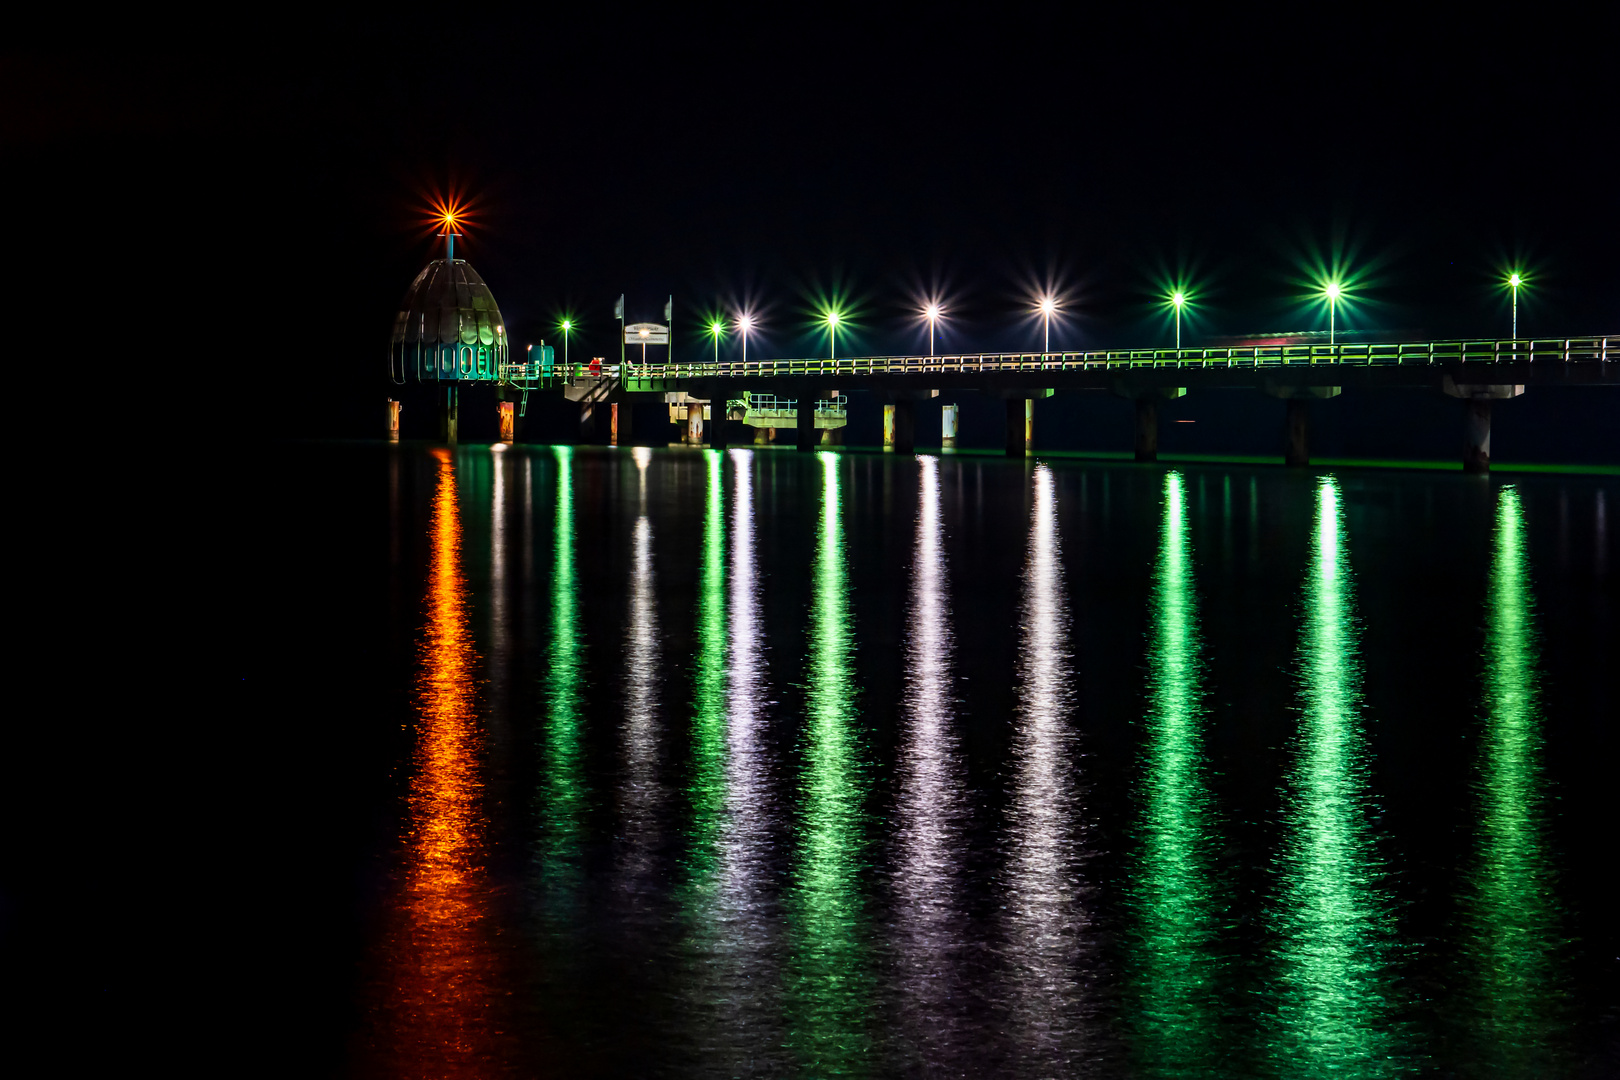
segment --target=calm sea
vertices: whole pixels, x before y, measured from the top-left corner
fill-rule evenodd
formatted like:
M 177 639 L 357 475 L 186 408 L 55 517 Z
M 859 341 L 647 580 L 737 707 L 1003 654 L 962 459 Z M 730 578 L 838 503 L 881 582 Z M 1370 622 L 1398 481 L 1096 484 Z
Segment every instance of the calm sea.
M 287 764 L 281 862 L 299 1004 L 287 1013 L 310 1070 L 370 1076 L 1614 1076 L 1620 940 L 1613 892 L 1618 478 L 1123 464 L 849 452 L 331 444 L 288 449 L 272 466 L 263 526 L 285 558 L 275 577 L 280 694 L 297 705 L 267 754 Z

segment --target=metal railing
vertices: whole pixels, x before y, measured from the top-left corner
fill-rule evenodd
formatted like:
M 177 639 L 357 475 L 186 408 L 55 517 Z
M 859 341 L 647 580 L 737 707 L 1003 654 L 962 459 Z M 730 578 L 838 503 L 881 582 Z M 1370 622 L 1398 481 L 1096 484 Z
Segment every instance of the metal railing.
M 694 363 L 641 363 L 625 361 L 621 374 L 628 389 L 636 382 L 710 378 L 819 377 L 953 373 L 1125 370 L 1137 368 L 1272 368 L 1308 365 L 1340 365 L 1367 367 L 1455 364 L 1561 363 L 1589 361 L 1620 363 L 1620 336 L 1577 339 L 1486 339 L 1430 342 L 1293 344 L 1040 353 L 984 353 L 941 356 L 890 356 L 709 361 Z M 537 363 L 502 363 L 501 378 L 516 383 L 525 382 L 537 389 L 580 379 L 620 378 L 622 365 L 552 364 L 543 375 Z

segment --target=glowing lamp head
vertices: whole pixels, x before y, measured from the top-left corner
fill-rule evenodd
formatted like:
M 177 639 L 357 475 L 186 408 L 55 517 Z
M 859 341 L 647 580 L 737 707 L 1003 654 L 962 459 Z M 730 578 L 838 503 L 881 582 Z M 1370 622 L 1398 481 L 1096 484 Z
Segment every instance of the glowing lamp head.
M 738 317 L 737 323 L 740 329 L 745 333 L 751 329 L 754 321 L 751 315 L 744 314 Z
M 649 337 L 649 330 L 643 329 L 638 332 L 640 337 L 645 338 Z
M 723 324 L 717 320 L 711 323 L 710 328 L 711 333 L 717 337 L 723 332 Z
M 1337 282 L 1329 282 L 1325 287 L 1324 291 L 1326 296 L 1331 300 L 1337 300 L 1342 294 L 1342 286 Z
M 1510 286 L 1517 288 L 1522 284 L 1521 274 L 1515 273 L 1510 276 L 1509 281 Z
M 462 222 L 462 211 L 454 202 L 440 205 L 437 217 L 441 235 L 447 234 L 458 233 Z
M 1057 310 L 1057 304 L 1055 298 L 1050 296 L 1046 296 L 1041 298 L 1038 306 L 1040 311 L 1045 315 L 1051 315 Z
M 931 321 L 937 320 L 943 312 L 938 305 L 929 305 L 925 310 L 926 317 Z
M 571 330 L 572 325 L 570 320 L 565 319 L 561 323 L 561 328 L 565 331 Z
M 836 311 L 829 311 L 826 316 L 826 320 L 829 326 L 836 328 L 841 318 L 840 314 Z
M 1171 302 L 1178 308 L 1184 305 L 1186 298 L 1184 292 L 1177 291 L 1171 294 Z

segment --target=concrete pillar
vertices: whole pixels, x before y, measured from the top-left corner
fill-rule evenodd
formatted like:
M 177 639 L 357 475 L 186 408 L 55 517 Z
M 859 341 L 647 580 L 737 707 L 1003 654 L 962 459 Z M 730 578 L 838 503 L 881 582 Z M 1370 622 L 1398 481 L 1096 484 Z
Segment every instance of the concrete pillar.
M 499 431 L 498 442 L 510 444 L 514 442 L 515 420 L 515 403 L 508 401 L 498 401 L 497 406 Z
M 727 394 L 722 390 L 715 390 L 711 395 L 709 426 L 709 444 L 712 449 L 723 450 L 728 444 Z
M 1525 387 L 1521 384 L 1457 384 L 1450 373 L 1443 375 L 1441 388 L 1446 394 L 1462 399 L 1464 407 L 1464 440 L 1463 463 L 1464 471 L 1471 473 L 1487 473 L 1490 469 L 1491 401 L 1497 399 L 1509 400 L 1523 394 Z
M 1158 450 L 1158 427 L 1157 398 L 1152 396 L 1144 396 L 1136 398 L 1135 448 L 1135 460 L 1142 462 L 1152 462 L 1157 460 Z
M 755 427 L 753 441 L 754 445 L 765 445 L 772 441 L 771 437 L 774 429 L 765 427 Z
M 451 444 L 458 442 L 458 414 L 459 406 L 457 385 L 453 383 L 444 386 L 440 404 L 440 440 Z
M 402 403 L 393 399 L 387 399 L 387 437 L 389 442 L 398 443 L 400 436 L 400 415 L 402 408 Z
M 691 445 L 701 445 L 703 441 L 704 421 L 703 415 L 704 407 L 701 403 L 689 402 L 687 406 L 687 420 L 686 433 L 684 441 Z
M 910 455 L 915 453 L 915 403 L 910 400 L 900 400 L 893 404 L 893 453 Z
M 1293 397 L 1286 400 L 1286 424 L 1285 465 L 1306 467 L 1309 463 L 1308 436 L 1308 399 L 1303 397 Z
M 1024 447 L 1026 456 L 1033 453 L 1033 424 L 1034 398 L 1025 399 L 1024 432 Z
M 633 443 L 633 406 L 628 402 L 615 402 L 611 403 L 609 445 L 618 446 L 627 446 Z
M 1004 402 L 1005 410 L 1005 455 L 1011 457 L 1024 457 L 1027 451 L 1025 439 L 1026 429 L 1025 404 L 1026 398 L 1009 398 Z
M 814 424 L 817 399 L 809 394 L 803 394 L 797 400 L 797 449 L 802 452 L 809 452 L 815 449 L 817 438 L 816 429 Z
M 845 428 L 826 428 L 821 431 L 820 444 L 824 446 L 844 446 L 844 436 Z
M 1465 418 L 1465 440 L 1463 458 L 1464 472 L 1481 474 L 1490 472 L 1491 399 L 1487 397 L 1477 397 L 1464 400 Z
M 883 407 L 883 448 L 885 452 L 893 451 L 894 445 L 895 405 L 886 403 Z
M 954 450 L 956 445 L 958 426 L 958 406 L 954 404 L 942 405 L 942 450 Z

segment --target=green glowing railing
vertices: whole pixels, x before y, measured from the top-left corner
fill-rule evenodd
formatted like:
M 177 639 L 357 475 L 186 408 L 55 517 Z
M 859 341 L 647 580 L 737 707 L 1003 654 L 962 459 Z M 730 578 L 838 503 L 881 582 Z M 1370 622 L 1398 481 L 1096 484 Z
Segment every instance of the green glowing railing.
M 1488 339 L 1428 342 L 1293 344 L 1040 353 L 984 353 L 943 356 L 892 356 L 774 359 L 693 363 L 624 363 L 625 382 L 698 378 L 819 377 L 999 372 L 1069 371 L 1147 368 L 1263 368 L 1320 365 L 1342 365 L 1364 367 L 1469 364 L 1565 363 L 1581 361 L 1620 362 L 1620 336 L 1578 339 Z M 575 364 L 576 377 L 619 375 L 619 365 L 600 367 L 594 372 Z

